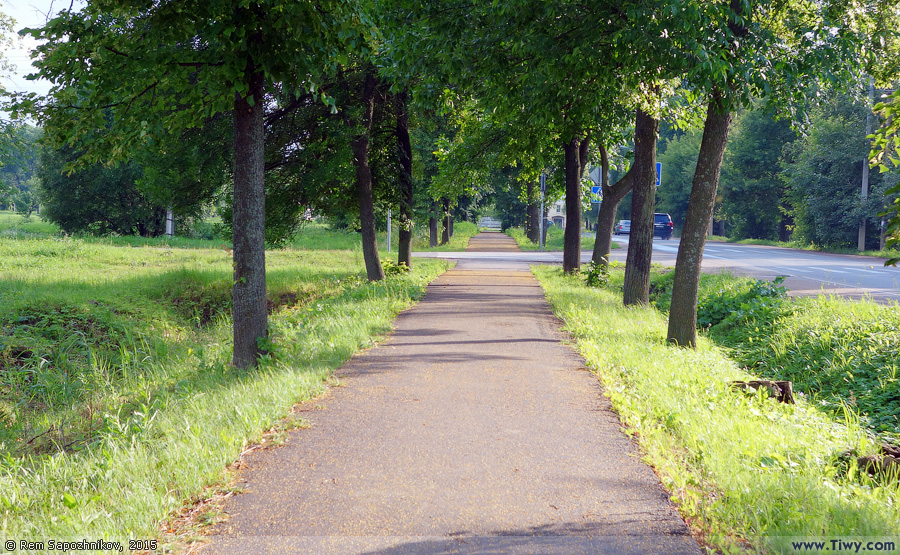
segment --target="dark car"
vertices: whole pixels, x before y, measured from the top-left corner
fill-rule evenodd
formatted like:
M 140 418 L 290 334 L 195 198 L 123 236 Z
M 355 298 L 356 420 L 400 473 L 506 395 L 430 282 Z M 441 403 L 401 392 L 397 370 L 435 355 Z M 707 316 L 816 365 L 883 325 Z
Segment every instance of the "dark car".
M 674 228 L 674 224 L 669 214 L 665 213 L 654 213 L 654 236 L 657 236 L 664 240 L 670 239 L 673 233 Z

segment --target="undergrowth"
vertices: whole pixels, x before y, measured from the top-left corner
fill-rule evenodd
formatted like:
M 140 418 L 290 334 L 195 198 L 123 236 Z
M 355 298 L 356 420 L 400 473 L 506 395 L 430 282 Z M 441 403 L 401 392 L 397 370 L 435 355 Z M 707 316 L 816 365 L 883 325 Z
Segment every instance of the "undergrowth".
M 589 288 L 577 277 L 565 276 L 557 268 L 533 267 L 556 313 L 562 319 L 588 364 L 598 375 L 628 431 L 638 439 L 647 459 L 655 468 L 688 522 L 718 549 L 731 553 L 751 551 L 794 553 L 791 542 L 798 538 L 891 537 L 900 526 L 897 483 L 874 478 L 858 470 L 846 453 L 874 453 L 875 443 L 849 411 L 841 422 L 822 412 L 817 405 L 801 399 L 796 405 L 781 404 L 763 394 L 751 395 L 732 389 L 728 382 L 756 378 L 731 361 L 723 351 L 701 336 L 697 351 L 667 345 L 665 316 L 652 307 L 625 308 L 615 288 Z
M 807 396 L 818 406 L 841 420 L 849 410 L 869 429 L 891 444 L 900 442 L 900 361 L 896 358 L 900 348 L 900 312 L 897 305 L 882 305 L 869 301 L 848 300 L 832 296 L 789 299 L 781 280 L 771 282 L 724 274 L 702 275 L 698 307 L 698 325 L 715 342 L 728 348 L 729 355 L 747 370 L 764 378 L 793 381 L 795 391 Z M 654 279 L 654 291 L 659 309 L 667 311 L 671 293 L 671 272 Z

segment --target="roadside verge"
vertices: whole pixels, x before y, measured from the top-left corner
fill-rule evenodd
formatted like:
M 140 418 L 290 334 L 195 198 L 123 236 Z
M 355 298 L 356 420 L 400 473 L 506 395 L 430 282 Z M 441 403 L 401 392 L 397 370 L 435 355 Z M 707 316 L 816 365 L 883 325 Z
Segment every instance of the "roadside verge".
M 729 553 L 741 547 L 794 554 L 794 541 L 858 537 L 894 538 L 900 526 L 897 483 L 881 483 L 856 470 L 855 459 L 841 456 L 852 449 L 861 454 L 875 451 L 871 440 L 854 420 L 838 424 L 809 404 L 785 405 L 761 395 L 749 395 L 731 390 L 729 381 L 752 379 L 705 339 L 696 351 L 671 347 L 665 343 L 665 319 L 654 308 L 625 309 L 620 296 L 608 290 L 588 288 L 577 278 L 563 276 L 557 268 L 533 267 L 556 314 L 565 322 L 565 328 L 575 339 L 576 347 L 600 379 L 629 433 L 634 435 L 688 522 L 711 544 Z

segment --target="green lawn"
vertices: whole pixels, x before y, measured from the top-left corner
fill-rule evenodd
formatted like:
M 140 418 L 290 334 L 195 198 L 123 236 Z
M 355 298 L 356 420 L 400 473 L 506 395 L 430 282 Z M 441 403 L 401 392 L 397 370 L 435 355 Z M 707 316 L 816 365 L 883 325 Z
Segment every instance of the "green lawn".
M 20 539 L 159 538 L 159 522 L 226 479 L 225 469 L 247 445 L 288 414 L 292 405 L 320 392 L 328 375 L 354 352 L 387 333 L 394 316 L 420 296 L 428 282 L 447 267 L 439 260 L 417 260 L 410 274 L 375 283 L 365 282 L 360 250 L 274 250 L 267 253 L 268 296 L 271 304 L 269 354 L 257 370 L 237 372 L 229 367 L 231 338 L 230 313 L 231 254 L 225 248 L 179 248 L 118 246 L 72 238 L 13 239 L 0 237 L 0 455 L 0 501 L 3 537 Z M 302 425 L 298 419 L 279 423 L 280 427 Z
M 856 467 L 856 459 L 845 453 L 868 454 L 875 450 L 873 438 L 852 414 L 838 421 L 816 404 L 802 399 L 795 405 L 783 405 L 761 394 L 750 395 L 731 389 L 729 381 L 754 378 L 729 359 L 726 353 L 702 336 L 697 351 L 667 345 L 665 316 L 652 307 L 626 309 L 616 288 L 622 278 L 614 271 L 612 288 L 587 288 L 578 277 L 563 276 L 558 268 L 534 267 L 555 311 L 575 340 L 577 349 L 598 376 L 628 432 L 638 439 L 645 459 L 652 464 L 689 524 L 720 550 L 736 553 L 751 551 L 794 553 L 791 540 L 862 537 L 895 539 L 900 525 L 900 488 L 896 480 L 869 477 Z
M 286 247 L 301 250 L 361 250 L 361 237 L 358 232 L 333 229 L 326 224 L 312 222 L 302 225 L 294 238 L 287 242 Z M 232 247 L 230 239 L 198 239 L 183 237 L 99 236 L 78 234 L 74 235 L 85 242 L 113 246 L 191 248 L 228 250 Z M 27 218 L 9 211 L 0 211 L 0 237 L 25 238 L 60 237 L 64 235 L 55 224 L 43 221 L 37 214 Z M 478 233 L 476 224 L 469 222 L 455 222 L 453 236 L 448 244 L 432 248 L 428 246 L 428 228 L 420 226 L 414 229 L 412 251 L 464 251 L 471 237 Z M 385 259 L 395 258 L 399 241 L 399 229 L 393 225 L 391 255 L 387 254 L 386 231 L 377 232 L 379 249 Z
M 900 258 L 900 250 L 896 249 L 874 250 L 860 251 L 849 248 L 834 248 L 811 245 L 797 241 L 789 241 L 785 242 L 772 240 L 758 239 L 732 239 L 727 237 L 715 236 L 709 240 L 742 244 L 772 246 L 787 248 L 844 254 L 851 254 L 883 258 Z

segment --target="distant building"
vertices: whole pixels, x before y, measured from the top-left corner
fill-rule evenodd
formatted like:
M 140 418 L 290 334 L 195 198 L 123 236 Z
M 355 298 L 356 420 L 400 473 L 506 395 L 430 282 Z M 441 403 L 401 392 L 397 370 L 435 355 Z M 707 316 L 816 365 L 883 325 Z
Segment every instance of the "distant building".
M 547 217 L 549 221 L 553 223 L 553 225 L 564 229 L 566 221 L 565 201 L 565 197 L 563 197 L 549 206 Z

